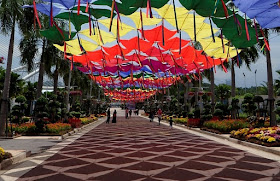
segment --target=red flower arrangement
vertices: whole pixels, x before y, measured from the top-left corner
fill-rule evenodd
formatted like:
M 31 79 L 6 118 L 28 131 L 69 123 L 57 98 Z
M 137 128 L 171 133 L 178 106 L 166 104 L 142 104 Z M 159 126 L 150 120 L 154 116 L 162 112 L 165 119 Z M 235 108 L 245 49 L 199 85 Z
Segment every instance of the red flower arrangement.
M 70 123 L 72 128 L 76 128 L 81 127 L 81 120 L 78 118 L 70 118 L 68 119 L 69 125 Z

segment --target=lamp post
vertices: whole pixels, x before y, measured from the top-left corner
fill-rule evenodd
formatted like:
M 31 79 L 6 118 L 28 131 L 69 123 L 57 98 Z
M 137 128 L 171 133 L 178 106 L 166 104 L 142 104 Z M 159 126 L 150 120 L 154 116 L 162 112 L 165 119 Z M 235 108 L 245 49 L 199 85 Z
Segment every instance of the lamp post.
M 245 90 L 245 95 L 247 91 L 246 88 L 247 90 L 246 81 L 246 76 L 244 72 L 243 73 L 244 78 Z
M 258 95 L 258 91 L 257 82 L 256 74 L 257 76 L 257 68 L 255 71 L 255 77 L 256 91 L 256 95 Z

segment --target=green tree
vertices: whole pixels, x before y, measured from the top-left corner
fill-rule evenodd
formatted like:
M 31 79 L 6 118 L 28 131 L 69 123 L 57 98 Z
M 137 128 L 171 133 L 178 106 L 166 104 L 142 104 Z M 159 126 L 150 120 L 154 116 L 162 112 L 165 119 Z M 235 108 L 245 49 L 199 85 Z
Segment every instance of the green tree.
M 33 102 L 36 98 L 37 84 L 38 83 L 34 83 L 28 82 L 27 83 L 24 88 L 24 92 L 23 94 L 26 98 L 27 100 L 28 108 L 26 112 L 26 115 L 29 116 L 32 110 L 31 110 L 33 106 Z
M 245 93 L 244 99 L 242 103 L 242 107 L 245 113 L 246 113 L 251 116 L 252 116 L 257 108 L 257 106 L 255 104 L 254 99 L 253 101 L 254 97 L 253 94 L 247 93 L 246 95 Z
M 230 88 L 231 90 L 231 87 L 225 84 L 221 84 L 217 86 L 216 85 L 215 91 L 217 98 L 223 103 L 225 103 L 231 95 Z
M 18 96 L 15 100 L 15 103 L 16 101 L 17 105 L 13 106 L 12 111 L 12 115 L 16 118 L 13 120 L 16 120 L 16 123 L 21 123 L 22 118 L 24 115 L 25 109 L 27 108 L 27 104 L 26 103 L 27 99 L 22 95 Z
M 10 39 L 8 53 L 6 72 L 3 91 L 2 96 L 1 108 L 0 117 L 0 135 L 4 135 L 5 126 L 7 117 L 8 107 L 8 103 L 10 95 L 9 94 L 11 78 L 11 72 L 13 56 L 14 48 L 15 30 L 17 21 L 20 20 L 22 14 L 21 11 L 21 6 L 23 5 L 23 1 L 19 0 L 14 0 L 6 1 L 8 0 L 3 0 L 1 1 L 0 14 L 1 32 L 6 35 L 10 34 Z

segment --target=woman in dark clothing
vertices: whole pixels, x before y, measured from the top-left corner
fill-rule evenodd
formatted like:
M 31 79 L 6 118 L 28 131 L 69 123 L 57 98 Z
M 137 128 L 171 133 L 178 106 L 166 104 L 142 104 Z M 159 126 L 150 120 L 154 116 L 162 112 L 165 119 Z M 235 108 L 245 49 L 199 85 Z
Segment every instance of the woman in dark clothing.
M 106 123 L 109 124 L 110 120 L 110 108 L 108 108 L 107 113 L 107 118 Z
M 154 112 L 152 111 L 150 111 L 150 116 L 149 114 L 150 122 L 153 122 L 154 116 Z
M 117 113 L 115 109 L 113 115 L 112 123 L 116 123 L 116 121 Z

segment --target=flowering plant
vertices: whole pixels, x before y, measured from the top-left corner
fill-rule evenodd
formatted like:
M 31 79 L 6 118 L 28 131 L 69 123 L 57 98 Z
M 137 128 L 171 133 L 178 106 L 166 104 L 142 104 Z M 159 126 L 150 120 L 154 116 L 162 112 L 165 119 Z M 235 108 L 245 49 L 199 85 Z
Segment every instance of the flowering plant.
M 24 123 L 20 125 L 14 124 L 13 127 L 13 131 L 17 132 L 15 133 L 21 133 L 19 134 L 26 133 L 30 133 L 35 132 L 36 128 L 36 127 L 35 123 Z
M 246 128 L 248 129 L 243 129 L 241 133 L 239 134 L 243 134 L 245 131 L 250 130 L 246 127 L 249 127 L 249 123 L 246 122 L 242 120 L 238 120 L 230 119 L 228 120 L 223 120 L 221 121 L 217 120 L 213 120 L 204 122 L 203 126 L 209 129 L 212 129 L 217 130 L 223 133 L 228 133 L 233 130 L 237 130 L 241 128 Z
M 81 127 L 81 119 L 79 118 L 69 118 L 68 120 L 69 124 L 73 127 L 71 128 L 76 128 Z
M 231 134 L 232 137 L 243 138 L 248 139 L 246 140 L 255 139 L 264 142 L 268 143 L 279 142 L 280 142 L 280 128 L 278 127 L 261 127 L 263 128 L 245 129 L 240 129 L 236 131 L 232 131 Z
M 55 123 L 51 124 L 47 124 L 46 127 L 46 131 L 49 133 L 53 133 L 58 134 L 62 132 L 66 132 L 70 130 L 71 130 L 71 126 L 70 124 L 62 123 Z

